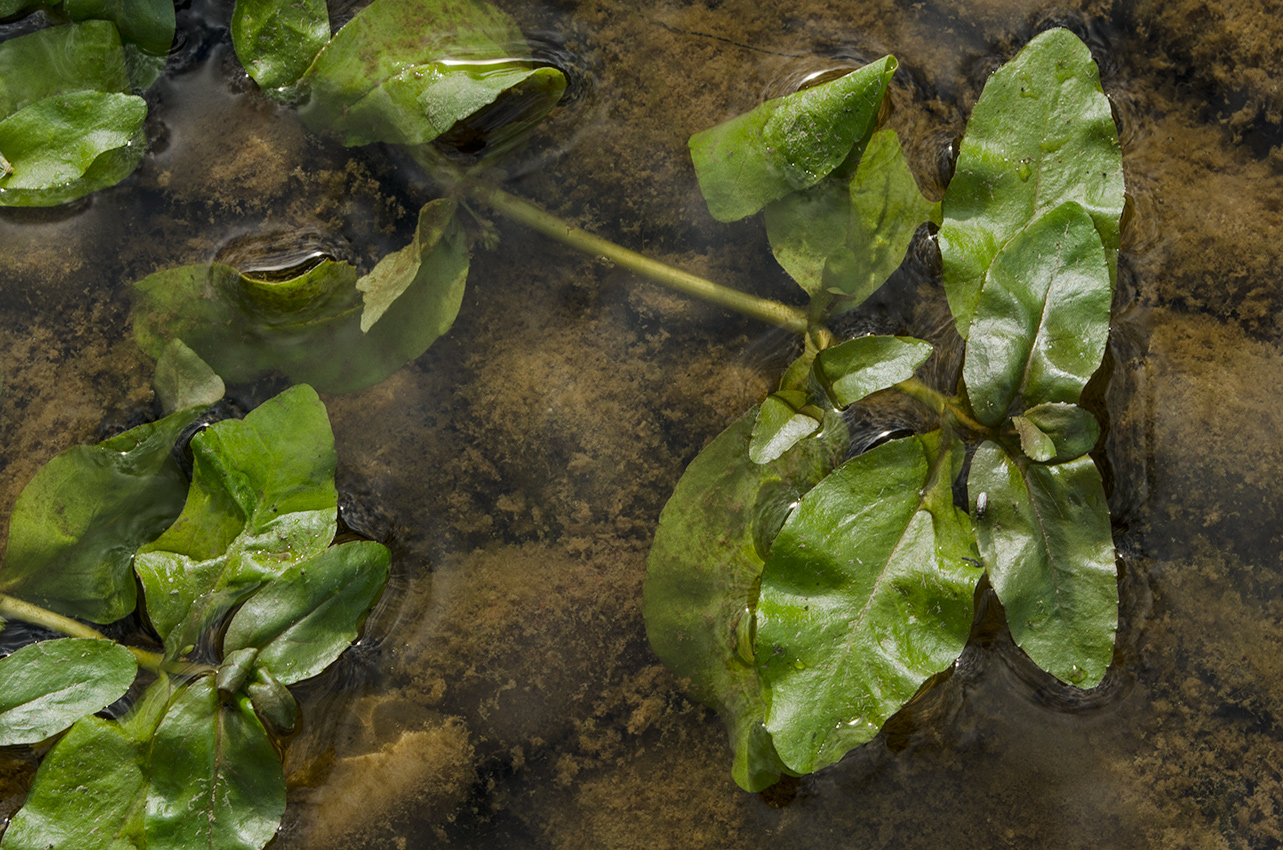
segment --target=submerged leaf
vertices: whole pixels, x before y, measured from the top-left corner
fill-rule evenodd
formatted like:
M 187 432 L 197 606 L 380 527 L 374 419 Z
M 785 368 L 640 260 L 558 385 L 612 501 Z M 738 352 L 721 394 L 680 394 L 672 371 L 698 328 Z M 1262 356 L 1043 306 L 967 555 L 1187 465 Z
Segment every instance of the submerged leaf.
M 130 80 L 119 34 L 115 26 L 108 21 L 87 21 L 82 23 L 52 27 L 0 42 L 0 119 L 9 116 L 23 108 L 53 95 L 84 91 L 123 93 L 130 89 Z
M 832 177 L 807 190 L 790 194 L 766 206 L 765 220 L 774 257 L 804 289 L 811 293 L 826 290 L 849 297 L 853 308 L 879 288 L 901 264 L 919 224 L 939 220 L 939 205 L 928 202 L 919 189 L 893 129 L 875 131 L 860 155 L 853 177 Z
M 319 674 L 353 642 L 363 621 L 386 583 L 390 556 L 385 546 L 367 540 L 334 546 L 298 566 L 250 598 L 233 617 L 224 639 L 225 653 L 251 648 L 258 650 L 255 664 L 269 671 L 274 678 L 287 686 Z
M 233 703 L 222 702 L 210 676 L 195 681 L 178 694 L 158 727 L 151 748 L 151 778 L 146 801 L 145 827 L 148 850 L 192 850 L 196 847 L 223 850 L 259 850 L 275 835 L 285 808 L 285 785 L 280 762 L 265 730 L 244 697 Z
M 0 661 L 0 746 L 36 743 L 66 728 L 84 716 L 99 711 L 125 694 L 137 674 L 137 661 L 126 648 L 109 640 L 76 638 L 63 638 L 29 644 Z
M 192 439 L 193 479 L 182 514 L 163 535 L 138 551 L 134 566 L 146 592 L 148 617 L 164 640 L 167 654 L 175 658 L 193 643 L 206 626 L 261 585 L 325 549 L 333 538 L 337 514 L 333 437 L 324 407 L 314 390 L 304 385 L 293 387 L 255 409 L 243 420 L 225 420 L 209 427 Z
M 167 54 L 173 42 L 176 26 L 175 4 L 170 0 L 65 0 L 64 9 L 73 20 L 80 21 L 92 19 L 110 21 L 115 24 L 123 42 L 136 45 L 147 53 L 160 56 Z
M 419 355 L 450 328 L 462 302 L 470 258 L 464 234 L 453 216 L 454 202 L 442 198 L 424 206 L 413 245 L 384 260 L 373 273 L 359 280 L 352 266 L 327 260 L 301 277 L 278 284 L 248 279 L 226 265 L 190 266 L 158 272 L 135 284 L 134 334 L 143 350 L 155 358 L 171 338 L 180 338 L 229 382 L 250 381 L 273 369 L 325 392 L 351 392 L 376 384 Z M 358 286 L 371 290 L 369 310 L 377 312 L 380 318 L 363 333 L 362 293 Z M 388 296 L 400 288 L 399 297 L 388 307 Z
M 975 543 L 966 514 L 952 504 L 952 483 L 962 466 L 962 446 L 941 446 L 940 433 L 891 441 L 843 464 L 804 496 L 779 533 L 762 572 L 755 655 L 767 706 L 766 725 L 786 766 L 803 774 L 836 762 L 851 749 L 873 738 L 886 720 L 908 702 L 930 677 L 948 668 L 961 652 L 971 628 L 974 588 L 982 572 L 975 566 Z
M 816 357 L 813 373 L 838 408 L 843 408 L 860 400 L 873 393 L 909 379 L 934 351 L 930 343 L 908 337 L 880 336 L 871 335 L 852 339 L 823 350 Z
M 145 746 L 132 739 L 120 725 L 114 722 L 90 716 L 79 719 L 42 761 L 25 801 L 5 830 L 1 850 L 133 850 L 143 842 L 141 816 L 147 785 Z
M 199 406 L 209 406 L 220 400 L 225 392 L 224 383 L 203 360 L 180 340 L 174 338 L 162 351 L 157 362 L 154 387 L 163 409 L 169 411 Z
M 897 66 L 895 57 L 887 56 L 837 79 L 762 104 L 751 111 L 691 137 L 689 146 L 701 189 L 713 217 L 721 221 L 734 221 L 752 214 L 785 195 L 814 186 L 846 160 L 871 135 L 886 88 Z
M 1076 405 L 1061 403 L 1046 403 L 1027 409 L 1023 416 L 1016 418 L 1015 423 L 1019 432 L 1022 422 L 1046 435 L 1052 446 L 1052 454 L 1042 461 L 1061 462 L 1074 459 L 1086 454 L 1095 446 L 1100 434 L 1099 424 L 1091 413 Z
M 303 120 L 316 130 L 329 129 L 342 133 L 346 146 L 374 143 L 424 144 L 449 131 L 457 123 L 495 103 L 505 92 L 531 82 L 538 93 L 537 118 L 552 110 L 564 91 L 566 78 L 558 69 L 536 65 L 518 27 L 504 12 L 478 0 L 455 0 L 449 3 L 426 3 L 421 0 L 374 0 L 345 25 L 316 57 L 301 83 L 310 90 L 310 100 L 300 111 Z
M 1079 205 L 1071 201 L 1039 217 L 1007 243 L 992 262 L 977 303 L 966 348 L 963 375 L 970 403 L 979 422 L 995 427 L 1006 418 L 1013 401 L 1025 408 L 1047 402 L 1076 403 L 1085 385 L 1101 363 L 1108 336 L 1112 294 L 1105 254 L 1092 220 Z
M 1012 637 L 1036 664 L 1064 682 L 1087 688 L 1099 684 L 1112 660 L 1118 601 L 1115 558 L 1109 513 L 1098 469 L 1088 456 L 1055 466 L 1014 459 L 993 442 L 984 442 L 976 452 L 967 484 L 973 503 L 984 494 L 986 505 L 983 513 L 976 511 L 976 534 L 991 583 L 1005 609 Z
M 654 651 L 677 676 L 689 680 L 692 696 L 718 711 L 729 732 L 734 755 L 733 778 L 743 789 L 757 791 L 769 786 L 786 773 L 762 724 L 764 714 L 753 657 L 753 609 L 764 555 L 791 506 L 840 461 L 847 447 L 846 428 L 837 415 L 826 415 L 824 431 L 816 438 L 807 440 L 771 463 L 757 465 L 748 458 L 752 411 L 715 438 L 689 465 L 662 513 L 649 556 L 643 606 L 647 634 Z
M 1098 70 L 1087 47 L 1067 29 L 1051 29 L 1035 37 L 1015 58 L 991 75 L 974 109 L 961 144 L 955 174 L 943 199 L 943 221 L 938 236 L 944 267 L 944 286 L 960 335 L 966 340 L 986 274 L 1003 247 L 1036 218 L 1072 200 L 1089 214 L 1103 245 L 1113 279 L 1124 195 L 1121 153 L 1108 101 L 1101 89 Z
M 204 408 L 191 407 L 128 431 L 94 446 L 77 446 L 61 453 L 40 469 L 20 495 L 13 509 L 5 566 L 0 572 L 0 590 L 63 614 L 106 624 L 125 616 L 135 609 L 136 591 L 130 564 L 136 550 L 166 529 L 181 512 L 187 484 L 171 452 L 180 434 Z
M 248 74 L 263 89 L 269 92 L 291 86 L 298 81 L 330 38 L 330 25 L 327 6 L 324 0 L 236 0 L 231 21 L 231 34 L 235 53 Z

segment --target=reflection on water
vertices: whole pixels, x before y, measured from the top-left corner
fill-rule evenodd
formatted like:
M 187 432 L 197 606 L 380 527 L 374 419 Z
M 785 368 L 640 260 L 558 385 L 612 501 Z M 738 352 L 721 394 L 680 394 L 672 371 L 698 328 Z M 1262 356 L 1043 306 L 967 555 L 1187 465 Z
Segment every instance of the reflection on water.
M 955 670 L 840 765 L 759 796 L 733 786 L 721 723 L 689 699 L 647 647 L 639 608 L 646 555 L 660 507 L 698 449 L 772 387 L 788 354 L 778 334 L 656 289 L 499 221 L 500 250 L 478 251 L 456 328 L 417 361 L 365 392 L 326 398 L 337 436 L 344 522 L 393 547 L 395 576 L 360 645 L 302 693 L 305 721 L 286 751 L 292 801 L 277 847 L 958 847 L 1279 847 L 1283 590 L 1277 543 L 1283 523 L 1283 411 L 1272 388 L 1283 382 L 1278 98 L 1264 81 L 1278 78 L 1283 24 L 1244 2 L 1200 18 L 1201 2 L 1084 3 L 1084 13 L 1056 14 L 1093 45 L 1121 126 L 1132 215 L 1124 244 L 1107 375 L 1089 388 L 1088 403 L 1107 426 L 1107 478 L 1121 559 L 1122 618 L 1114 666 L 1099 689 L 1080 693 L 1041 674 L 1011 643 L 994 600 L 984 593 L 972 643 Z M 242 233 L 310 234 L 363 267 L 404 242 L 431 187 L 388 150 L 345 149 L 305 133 L 291 112 L 259 98 L 234 61 L 217 12 L 198 4 L 181 13 L 183 47 L 148 119 L 151 153 L 137 175 L 71 210 L 2 212 L 0 453 L 4 506 L 54 452 L 150 414 L 150 367 L 128 340 L 128 284 L 161 267 L 206 260 Z M 707 216 L 686 155 L 687 137 L 833 65 L 894 51 L 900 60 L 890 116 L 927 191 L 942 189 L 965 117 L 987 73 L 1015 52 L 1045 15 L 1043 2 L 698 3 L 553 3 L 501 0 L 555 63 L 572 69 L 572 99 L 509 165 L 510 189 L 627 246 L 769 297 L 800 301 L 769 255 L 759 221 L 722 226 Z M 908 267 L 846 330 L 893 326 L 941 340 L 950 332 L 924 232 Z M 914 424 L 911 411 L 858 411 L 851 420 L 862 440 Z M 0 771 L 7 812 L 17 805 L 34 767 L 27 753 L 11 753 Z M 277 391 L 269 380 L 230 391 L 247 408 Z M 928 367 L 935 383 L 956 373 L 957 346 Z

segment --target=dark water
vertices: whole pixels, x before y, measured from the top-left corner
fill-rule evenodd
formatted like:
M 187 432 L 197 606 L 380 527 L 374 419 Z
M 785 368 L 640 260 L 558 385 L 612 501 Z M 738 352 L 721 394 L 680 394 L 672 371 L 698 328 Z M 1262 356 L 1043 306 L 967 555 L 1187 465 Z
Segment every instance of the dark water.
M 704 444 L 771 388 L 788 356 L 788 340 L 748 321 L 670 294 L 499 221 L 500 250 L 476 250 L 463 309 L 451 333 L 380 386 L 326 400 L 337 436 L 344 521 L 394 548 L 394 578 L 360 645 L 302 693 L 306 722 L 286 750 L 291 803 L 277 847 L 697 848 L 752 847 L 1268 848 L 1282 845 L 1283 765 L 1280 538 L 1283 408 L 1272 389 L 1280 383 L 1280 95 L 1282 23 L 1261 4 L 932 2 L 537 2 L 501 1 L 541 49 L 575 73 L 574 98 L 537 132 L 508 188 L 601 235 L 723 282 L 781 300 L 800 301 L 769 254 L 759 220 L 722 226 L 708 217 L 684 148 L 690 134 L 743 111 L 810 74 L 895 53 L 900 61 L 892 118 L 924 187 L 938 192 L 948 178 L 948 153 L 986 76 L 1043 25 L 1070 25 L 1093 46 L 1120 125 L 1132 213 L 1124 241 L 1108 376 L 1091 390 L 1107 420 L 1111 502 L 1122 560 L 1122 619 L 1114 668 L 1098 690 L 1080 694 L 1039 674 L 999 627 L 981 627 L 952 677 L 838 766 L 761 796 L 735 788 L 720 722 L 690 700 L 648 649 L 639 608 L 646 553 L 659 511 L 685 466 Z M 150 99 L 149 158 L 121 186 L 54 212 L 1 211 L 0 443 L 4 515 L 24 483 L 52 454 L 151 416 L 150 365 L 128 338 L 128 284 L 158 268 L 209 259 L 236 239 L 267 231 L 312 234 L 365 267 L 404 242 L 432 188 L 390 150 L 341 148 L 306 133 L 291 112 L 259 97 L 232 57 L 219 5 L 183 12 L 183 47 Z M 7 812 L 18 805 L 33 768 L 29 755 L 11 752 L 3 773 Z M 282 388 L 269 380 L 230 391 L 247 408 Z M 909 293 L 938 299 L 929 280 Z

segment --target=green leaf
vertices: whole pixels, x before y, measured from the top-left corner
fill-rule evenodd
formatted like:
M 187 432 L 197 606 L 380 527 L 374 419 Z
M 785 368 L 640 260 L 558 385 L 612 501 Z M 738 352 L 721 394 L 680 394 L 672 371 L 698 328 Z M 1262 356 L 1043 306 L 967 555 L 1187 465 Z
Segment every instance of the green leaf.
M 158 56 L 167 54 L 173 42 L 176 25 L 175 9 L 172 0 L 65 0 L 63 8 L 72 20 L 79 21 L 94 19 L 114 22 L 123 42 L 136 45 L 147 53 Z
M 324 0 L 236 0 L 231 21 L 231 34 L 236 55 L 248 74 L 264 90 L 271 91 L 291 86 L 301 78 L 319 52 L 330 39 L 330 26 L 327 6 Z
M 921 194 L 894 130 L 884 129 L 873 133 L 862 153 L 850 182 L 832 177 L 807 190 L 790 194 L 766 206 L 765 219 L 768 237 L 777 260 L 804 289 L 813 294 L 824 289 L 850 297 L 855 307 L 880 287 L 902 263 L 916 229 L 922 222 L 939 220 L 939 204 L 932 204 Z
M 164 410 L 170 411 L 194 407 L 206 407 L 219 401 L 225 393 L 224 383 L 203 360 L 180 340 L 175 339 L 165 346 L 158 359 L 154 381 L 155 390 Z
M 22 807 L 13 817 L 0 842 L 0 850 L 134 850 L 142 844 L 141 813 L 147 785 L 145 748 L 132 738 L 117 723 L 91 716 L 79 719 L 43 760 Z
M 296 567 L 249 599 L 234 616 L 224 638 L 224 651 L 229 653 L 248 648 L 258 649 L 256 664 L 270 672 L 274 678 L 287 686 L 319 674 L 351 644 L 386 583 L 390 557 L 387 548 L 374 542 L 362 541 L 332 547 Z
M 141 131 L 147 112 L 145 101 L 132 95 L 85 91 L 51 96 L 26 107 L 0 121 L 0 150 L 9 165 L 9 173 L 0 179 L 0 206 L 50 206 L 64 203 L 119 182 L 135 170 L 145 151 Z
M 687 679 L 692 696 L 718 711 L 727 727 L 734 752 L 733 778 L 744 789 L 758 791 L 774 783 L 786 769 L 780 762 L 763 727 L 763 708 L 753 659 L 752 638 L 753 607 L 764 556 L 783 519 L 795 501 L 839 463 L 848 445 L 845 426 L 836 414 L 827 414 L 822 434 L 802 442 L 774 462 L 758 465 L 747 457 L 754 411 L 718 435 L 689 465 L 661 515 L 648 561 L 643 610 L 648 637 L 657 655 L 679 677 Z
M 744 218 L 785 195 L 814 186 L 841 165 L 872 133 L 887 85 L 897 66 L 895 58 L 890 55 L 837 79 L 764 103 L 751 111 L 691 137 L 689 145 L 699 184 L 713 218 L 728 222 Z
M 0 0 L 0 18 L 7 18 L 15 15 L 19 12 L 25 9 L 40 5 L 44 0 Z
M 1037 665 L 1063 681 L 1085 688 L 1099 684 L 1112 660 L 1118 601 L 1114 550 L 1108 508 L 1098 470 L 1088 456 L 1056 466 L 1014 459 L 997 445 L 986 441 L 975 453 L 967 486 L 973 502 L 985 496 L 985 511 L 974 510 L 978 542 L 992 585 L 1005 609 L 1012 637 Z
M 980 575 L 970 524 L 965 513 L 952 504 L 952 483 L 963 463 L 962 445 L 942 446 L 939 432 L 892 441 L 848 461 L 812 489 L 785 522 L 765 563 L 757 612 L 756 659 L 767 706 L 766 726 L 785 765 L 803 774 L 838 761 L 847 751 L 873 738 L 886 720 L 908 702 L 929 678 L 951 666 L 965 645 L 972 619 L 974 589 Z
M 310 100 L 299 113 L 311 128 L 338 130 L 348 146 L 382 142 L 423 145 L 497 101 L 504 93 L 529 82 L 537 92 L 534 121 L 552 109 L 565 91 L 565 76 L 555 68 L 536 66 L 518 27 L 504 12 L 476 0 L 425 3 L 420 0 L 375 0 L 359 12 L 319 53 L 301 83 L 310 90 Z
M 53 95 L 84 91 L 120 93 L 129 91 L 130 81 L 119 34 L 112 22 L 88 21 L 83 23 L 47 28 L 0 43 L 0 118 L 4 118 L 28 106 Z
M 880 336 L 871 335 L 849 340 L 821 351 L 816 357 L 813 373 L 838 408 L 843 408 L 876 392 L 912 378 L 917 369 L 929 358 L 933 350 L 930 343 L 908 337 Z
M 1101 89 L 1098 70 L 1087 47 L 1066 29 L 1052 29 L 1037 36 L 1017 56 L 992 75 L 975 107 L 960 147 L 955 173 L 943 200 L 943 221 L 938 236 L 943 263 L 945 289 L 960 335 L 966 340 L 988 269 L 1005 246 L 1037 218 L 1070 201 L 1080 204 L 1092 219 L 1109 260 L 1110 278 L 1114 277 L 1124 195 L 1121 153 L 1109 104 Z
M 1011 420 L 1020 440 L 1021 450 L 1028 458 L 1038 462 L 1046 462 L 1052 460 L 1056 453 L 1056 447 L 1051 438 L 1034 424 L 1022 416 L 1016 416 Z
M 281 730 L 292 730 L 297 723 L 299 712 L 298 703 L 286 686 L 262 667 L 255 667 L 253 680 L 244 688 L 256 713 Z
M 1048 402 L 1076 403 L 1088 380 L 1100 365 L 1108 337 L 1112 295 L 1106 258 L 1091 217 L 1077 204 L 1069 202 L 1034 220 L 997 254 L 984 281 L 971 326 L 971 336 L 966 345 L 963 375 L 971 405 L 979 422 L 993 427 L 1004 421 L 1013 402 L 1024 408 Z
M 110 640 L 64 638 L 29 644 L 0 661 L 0 746 L 36 743 L 66 728 L 84 716 L 99 711 L 125 694 L 137 673 L 137 662 L 129 651 Z
M 180 515 L 186 482 L 171 453 L 176 440 L 203 408 L 184 409 L 153 423 L 139 426 L 94 446 L 77 446 L 59 454 L 40 470 L 19 496 L 13 511 L 4 568 L 0 572 L 0 590 L 63 614 L 106 624 L 125 616 L 135 609 L 136 591 L 130 565 L 136 549 L 159 535 Z
M 264 583 L 287 572 L 289 568 L 324 550 L 333 538 L 337 516 L 333 438 L 324 406 L 313 389 L 304 385 L 291 388 L 252 411 L 244 420 L 228 420 L 214 424 L 192 439 L 193 477 L 183 512 L 163 535 L 138 551 L 134 566 L 146 592 L 148 618 L 164 640 L 169 657 L 181 655 L 205 627 Z
M 823 412 L 809 403 L 809 397 L 805 392 L 796 390 L 784 390 L 772 394 L 763 401 L 756 416 L 749 444 L 749 457 L 755 463 L 765 463 L 775 460 L 801 440 L 818 431 L 822 425 Z
M 244 698 L 234 704 L 222 703 L 210 676 L 195 681 L 178 694 L 156 731 L 151 750 L 151 780 L 146 803 L 145 825 L 148 850 L 260 850 L 275 834 L 285 807 L 285 785 L 279 759 L 262 725 Z
M 1020 436 L 1024 453 L 1032 459 L 1042 462 L 1062 462 L 1080 457 L 1088 453 L 1095 446 L 1100 434 L 1099 424 L 1091 413 L 1075 405 L 1062 403 L 1046 403 L 1027 409 L 1023 416 L 1015 417 L 1013 422 Z M 1044 436 L 1050 444 L 1051 452 L 1045 457 L 1035 457 L 1024 444 L 1026 431 L 1033 429 Z M 1042 443 L 1032 432 L 1029 439 Z
M 384 259 L 369 276 L 359 279 L 351 265 L 327 261 L 301 277 L 277 284 L 245 278 L 228 266 L 190 266 L 158 272 L 135 284 L 134 332 L 141 348 L 156 358 L 171 338 L 180 338 L 228 382 L 250 381 L 273 369 L 325 392 L 350 392 L 376 384 L 422 353 L 451 327 L 462 301 L 470 261 L 465 236 L 454 217 L 455 202 L 440 198 L 421 209 L 416 237 L 408 248 Z

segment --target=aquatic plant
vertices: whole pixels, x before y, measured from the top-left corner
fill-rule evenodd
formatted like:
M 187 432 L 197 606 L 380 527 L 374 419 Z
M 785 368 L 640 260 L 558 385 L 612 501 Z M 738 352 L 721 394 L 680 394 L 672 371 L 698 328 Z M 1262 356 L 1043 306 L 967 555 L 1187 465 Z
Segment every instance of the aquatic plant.
M 0 585 L 0 616 L 6 626 L 26 622 L 42 637 L 0 660 L 0 744 L 36 744 L 57 737 L 40 765 L 25 802 L 6 828 L 0 848 L 260 848 L 274 836 L 285 808 L 285 782 L 271 730 L 286 732 L 297 722 L 298 706 L 287 686 L 318 675 L 352 642 L 386 582 L 390 556 L 382 545 L 364 540 L 334 545 L 337 515 L 333 438 L 322 403 L 310 386 L 295 386 L 239 419 L 210 424 L 190 439 L 191 481 L 187 487 L 173 452 L 176 442 L 223 393 L 222 381 L 178 342 L 161 360 L 157 390 L 172 413 L 95 445 L 71 448 L 46 464 L 22 492 L 15 507 Z M 129 708 L 117 720 L 96 715 L 129 694 Z M 137 646 L 108 638 L 85 620 L 137 638 Z M 161 639 L 160 649 L 145 636 L 145 624 Z

